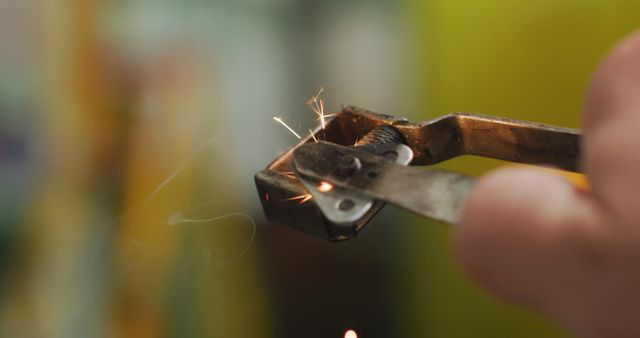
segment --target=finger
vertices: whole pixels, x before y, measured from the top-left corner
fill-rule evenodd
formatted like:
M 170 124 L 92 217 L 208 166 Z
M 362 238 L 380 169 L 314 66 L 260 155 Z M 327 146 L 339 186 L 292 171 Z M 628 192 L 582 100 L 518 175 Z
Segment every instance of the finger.
M 638 75 L 640 71 L 640 63 L 638 57 L 640 50 L 640 30 L 621 40 L 602 62 L 594 74 L 587 98 L 584 119 L 586 130 L 590 130 L 597 126 L 612 120 L 624 120 L 638 115 L 628 110 L 629 105 L 637 103 L 638 91 Z
M 594 196 L 623 224 L 636 225 L 632 222 L 640 217 L 640 210 L 637 206 L 637 202 L 633 197 L 640 189 L 640 131 L 640 31 L 623 41 L 603 62 L 596 73 L 588 96 L 585 114 L 583 164 L 591 185 Z
M 579 270 L 593 260 L 591 238 L 595 238 L 595 220 L 599 219 L 594 213 L 594 208 L 587 196 L 560 175 L 545 171 L 525 168 L 510 168 L 497 171 L 480 180 L 468 198 L 461 221 L 454 237 L 456 254 L 466 271 L 488 290 L 506 299 L 546 309 L 552 308 L 551 303 L 571 303 L 569 293 L 561 291 L 565 281 L 576 277 L 568 275 L 582 274 Z

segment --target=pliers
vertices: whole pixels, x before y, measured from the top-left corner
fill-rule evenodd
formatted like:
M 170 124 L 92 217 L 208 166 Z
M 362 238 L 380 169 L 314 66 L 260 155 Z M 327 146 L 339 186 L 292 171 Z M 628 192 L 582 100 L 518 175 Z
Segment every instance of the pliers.
M 435 164 L 462 155 L 475 155 L 520 163 L 548 165 L 579 173 L 580 134 L 578 130 L 510 119 L 462 113 L 455 113 L 418 124 L 411 123 L 406 119 L 372 112 L 349 105 L 328 119 L 322 129 L 320 125 L 314 132 L 277 158 L 267 168 L 255 174 L 255 181 L 267 220 L 297 229 L 320 238 L 336 241 L 354 238 L 387 202 L 431 219 L 451 224 L 456 223 L 466 196 L 473 184 L 473 178 L 454 172 L 419 167 Z

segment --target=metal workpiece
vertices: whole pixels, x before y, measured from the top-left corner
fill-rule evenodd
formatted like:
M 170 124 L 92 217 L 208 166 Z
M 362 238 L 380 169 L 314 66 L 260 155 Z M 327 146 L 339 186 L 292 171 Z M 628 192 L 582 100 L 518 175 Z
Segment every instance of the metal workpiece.
M 294 152 L 293 157 L 296 170 L 304 178 L 312 181 L 325 180 L 341 190 L 356 193 L 361 196 L 390 203 L 431 219 L 450 224 L 456 223 L 465 198 L 472 185 L 473 180 L 469 177 L 452 172 L 407 166 L 387 161 L 383 158 L 361 151 L 356 148 L 346 147 L 324 142 L 303 145 Z M 336 171 L 336 166 L 344 156 L 356 157 L 362 162 L 362 170 L 352 175 L 345 176 Z M 348 197 L 342 196 L 334 190 L 323 194 L 335 200 L 343 200 Z M 334 208 L 329 208 L 326 214 L 336 212 Z M 406 152 L 411 150 L 405 146 Z
M 368 147 L 345 147 L 321 141 L 303 145 L 294 151 L 293 156 L 294 168 L 318 207 L 328 221 L 334 224 L 334 229 L 343 234 L 355 234 L 353 225 L 373 206 L 374 201 L 384 201 L 384 200 L 371 195 L 362 190 L 358 191 L 349 186 L 333 184 L 339 179 L 348 181 L 364 175 L 369 178 L 374 174 L 369 165 L 363 167 L 362 159 L 372 157 L 381 162 L 391 164 L 402 167 L 408 165 L 412 159 L 412 150 L 402 143 L 386 143 L 380 144 L 370 143 Z M 310 165 L 316 167 L 317 162 L 324 162 L 317 167 L 329 167 L 333 175 L 306 175 L 303 165 Z M 312 151 L 321 145 L 329 145 L 335 147 L 334 151 Z M 301 164 L 297 159 L 301 156 L 308 160 L 313 157 L 313 162 L 307 161 Z M 346 155 L 341 149 L 353 149 Z M 310 153 L 314 154 L 310 156 L 303 156 Z M 376 128 L 372 133 L 376 132 L 380 128 Z M 345 171 L 347 167 L 352 170 Z
M 462 155 L 475 155 L 521 163 L 548 165 L 571 171 L 579 171 L 580 135 L 578 130 L 562 128 L 529 122 L 471 114 L 455 113 L 417 124 L 410 122 L 406 119 L 372 112 L 350 106 L 326 119 L 325 128 L 318 127 L 313 135 L 303 139 L 276 159 L 266 168 L 256 174 L 255 180 L 267 221 L 285 225 L 317 237 L 337 241 L 355 237 L 387 202 L 392 203 L 423 216 L 447 223 L 455 224 L 466 195 L 472 184 L 471 178 L 456 173 L 417 167 L 431 165 Z

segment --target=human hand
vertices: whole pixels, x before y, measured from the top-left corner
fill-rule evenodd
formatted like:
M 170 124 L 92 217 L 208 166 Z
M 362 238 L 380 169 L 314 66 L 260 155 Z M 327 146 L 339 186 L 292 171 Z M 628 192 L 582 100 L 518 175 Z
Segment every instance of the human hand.
M 595 75 L 588 97 L 585 112 L 582 143 L 582 165 L 591 187 L 587 190 L 578 188 L 560 175 L 534 169 L 512 168 L 499 170 L 480 180 L 469 196 L 454 241 L 456 253 L 465 270 L 484 287 L 500 298 L 526 306 L 542 313 L 580 337 L 640 337 L 640 31 L 625 40 L 606 58 Z

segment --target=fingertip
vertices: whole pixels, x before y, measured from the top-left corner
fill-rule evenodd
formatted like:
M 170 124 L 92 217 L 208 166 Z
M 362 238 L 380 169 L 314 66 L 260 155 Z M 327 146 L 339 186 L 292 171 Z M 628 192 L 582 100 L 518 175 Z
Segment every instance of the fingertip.
M 535 253 L 545 251 L 553 232 L 553 224 L 558 224 L 566 211 L 561 200 L 569 194 L 573 194 L 573 187 L 562 177 L 556 174 L 529 168 L 509 168 L 496 171 L 479 180 L 467 200 L 460 223 L 454 235 L 454 250 L 464 270 L 483 286 L 496 294 L 520 302 L 518 289 L 529 282 L 522 267 L 528 265 L 527 269 L 539 264 L 535 261 L 543 258 Z
M 602 80 L 609 80 L 618 76 L 623 76 L 629 74 L 629 65 L 636 65 L 638 62 L 638 55 L 640 55 L 640 29 L 627 36 L 617 43 L 613 49 L 602 62 L 596 73 Z
M 620 41 L 601 63 L 594 75 L 589 91 L 586 104 L 585 129 L 590 129 L 605 119 L 617 116 L 626 112 L 630 100 L 637 100 L 637 92 L 640 88 L 640 46 L 640 29 Z
M 590 180 L 592 195 L 602 206 L 626 224 L 634 224 L 633 219 L 640 216 L 635 199 L 631 198 L 640 188 L 640 183 L 635 179 L 640 168 L 640 158 L 635 150 L 640 146 L 640 140 L 636 137 L 638 126 L 640 126 L 640 75 L 640 31 L 636 31 L 618 44 L 602 63 L 595 75 L 591 85 L 585 110 L 584 125 L 584 134 L 581 141 L 583 150 L 582 165 Z
M 499 169 L 478 180 L 474 188 L 470 193 L 463 209 L 459 230 L 478 227 L 488 222 L 492 228 L 514 221 L 519 223 L 525 220 L 531 221 L 531 218 L 524 219 L 525 216 L 531 213 L 537 218 L 542 217 L 547 218 L 560 216 L 562 210 L 556 210 L 549 203 L 554 199 L 561 199 L 569 193 L 573 194 L 576 189 L 568 179 L 557 171 L 542 168 L 515 167 Z M 505 230 L 511 230 L 510 226 Z
M 617 48 L 617 52 L 623 54 L 628 52 L 635 53 L 640 47 L 640 28 L 637 29 L 622 40 L 619 44 Z

